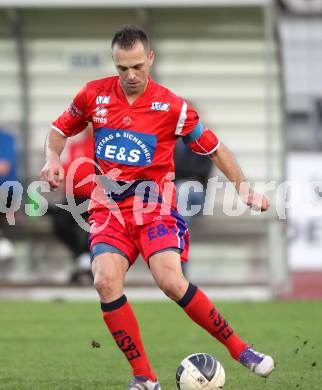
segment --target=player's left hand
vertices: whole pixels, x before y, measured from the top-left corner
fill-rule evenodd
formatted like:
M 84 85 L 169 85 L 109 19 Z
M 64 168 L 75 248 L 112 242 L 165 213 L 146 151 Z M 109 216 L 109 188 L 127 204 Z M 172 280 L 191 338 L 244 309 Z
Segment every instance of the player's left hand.
M 253 191 L 250 191 L 247 198 L 245 202 L 251 209 L 253 209 L 257 211 L 266 211 L 269 209 L 270 205 L 268 200 L 266 196 L 262 194 L 257 193 Z

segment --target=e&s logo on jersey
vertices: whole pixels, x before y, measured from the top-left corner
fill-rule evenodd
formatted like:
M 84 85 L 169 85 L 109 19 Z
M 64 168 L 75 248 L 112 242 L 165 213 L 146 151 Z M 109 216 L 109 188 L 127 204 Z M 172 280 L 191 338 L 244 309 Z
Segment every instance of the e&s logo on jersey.
M 145 134 L 137 132 L 125 130 L 119 130 L 108 128 L 101 128 L 96 130 L 95 154 L 97 158 L 127 165 L 144 166 L 151 164 L 153 159 L 157 143 L 157 139 L 155 135 L 149 134 Z

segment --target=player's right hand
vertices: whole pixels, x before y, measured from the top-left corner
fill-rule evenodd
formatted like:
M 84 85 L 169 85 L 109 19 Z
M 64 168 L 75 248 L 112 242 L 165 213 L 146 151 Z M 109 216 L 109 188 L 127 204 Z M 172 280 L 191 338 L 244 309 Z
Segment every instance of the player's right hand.
M 50 188 L 55 191 L 58 187 L 59 188 L 63 181 L 64 180 L 65 172 L 60 160 L 54 159 L 52 160 L 48 160 L 41 171 L 40 174 L 41 179 L 46 181 L 50 184 Z

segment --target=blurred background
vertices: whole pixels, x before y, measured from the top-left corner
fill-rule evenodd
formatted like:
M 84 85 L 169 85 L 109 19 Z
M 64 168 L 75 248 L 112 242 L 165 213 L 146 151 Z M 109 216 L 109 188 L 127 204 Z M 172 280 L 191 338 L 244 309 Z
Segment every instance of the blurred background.
M 34 188 L 28 187 L 38 176 L 43 163 L 43 145 L 51 122 L 63 111 L 86 81 L 115 74 L 110 54 L 110 40 L 116 29 L 125 24 L 139 24 L 150 34 L 156 54 L 153 78 L 193 103 L 199 111 L 203 123 L 212 128 L 233 152 L 251 182 L 275 183 L 275 187 L 285 181 L 299 181 L 304 185 L 322 181 L 322 72 L 322 2 L 318 0 L 224 0 L 185 0 L 173 2 L 168 0 L 109 0 L 82 1 L 1 0 L 0 7 L 0 162 L 12 165 L 11 180 L 16 177 L 23 185 L 21 208 L 12 215 L 1 209 L 0 236 L 0 297 L 58 298 L 63 297 L 89 299 L 95 297 L 87 267 L 88 255 L 82 245 L 84 237 L 76 231 L 72 243 L 66 241 L 66 216 L 54 205 L 64 201 L 64 193 L 45 194 L 50 203 L 48 212 L 42 216 L 39 196 Z M 191 227 L 191 261 L 186 270 L 191 281 L 203 286 L 210 295 L 223 299 L 268 299 L 278 297 L 322 297 L 322 220 L 320 216 L 322 190 L 318 185 L 311 188 L 315 198 L 310 210 L 303 209 L 300 196 L 287 201 L 275 190 L 267 192 L 273 208 L 259 217 L 247 212 L 240 216 L 227 217 L 223 211 L 223 191 L 217 193 L 213 216 L 195 216 L 188 221 Z M 144 296 L 159 297 L 144 263 L 138 261 L 126 280 L 131 295 L 141 296 L 144 287 Z M 71 141 L 63 161 L 72 159 L 73 142 L 89 145 L 83 138 Z M 277 204 L 287 207 L 288 219 L 280 219 L 276 209 Z M 7 187 L 2 186 L 1 197 L 6 195 Z M 219 174 L 214 168 L 208 175 L 213 176 Z M 7 223 L 14 218 L 15 225 Z

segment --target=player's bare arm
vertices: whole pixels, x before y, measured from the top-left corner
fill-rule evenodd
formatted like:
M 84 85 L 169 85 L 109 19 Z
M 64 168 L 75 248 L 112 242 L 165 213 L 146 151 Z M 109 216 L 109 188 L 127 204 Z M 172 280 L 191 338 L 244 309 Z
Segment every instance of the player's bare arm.
M 49 183 L 52 190 L 56 190 L 60 186 L 63 181 L 64 177 L 64 169 L 60 160 L 60 156 L 64 148 L 66 141 L 66 137 L 59 133 L 59 132 L 52 129 L 49 133 L 46 140 L 45 145 L 45 156 L 46 162 L 40 173 L 41 178 Z
M 235 186 L 237 191 L 244 202 L 251 208 L 258 210 L 265 211 L 269 209 L 269 202 L 265 195 L 254 192 L 248 184 L 244 174 L 243 173 L 241 168 L 233 155 L 225 145 L 222 142 L 217 150 L 209 156 L 214 163 L 225 175 Z

